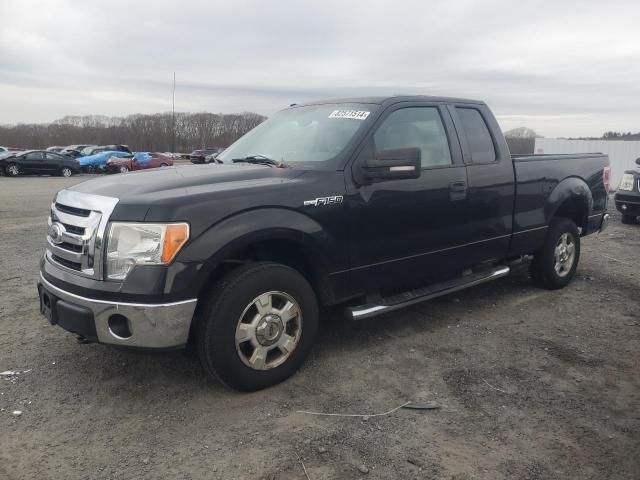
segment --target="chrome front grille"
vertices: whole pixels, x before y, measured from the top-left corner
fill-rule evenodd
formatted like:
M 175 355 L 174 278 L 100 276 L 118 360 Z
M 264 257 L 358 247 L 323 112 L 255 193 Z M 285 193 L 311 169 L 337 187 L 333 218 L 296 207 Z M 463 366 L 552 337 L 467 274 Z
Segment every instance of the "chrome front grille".
M 60 191 L 52 204 L 48 223 L 49 229 L 47 237 L 47 255 L 50 261 L 65 269 L 74 271 L 83 276 L 102 279 L 103 263 L 104 237 L 109 218 L 119 199 L 115 198 L 67 190 Z

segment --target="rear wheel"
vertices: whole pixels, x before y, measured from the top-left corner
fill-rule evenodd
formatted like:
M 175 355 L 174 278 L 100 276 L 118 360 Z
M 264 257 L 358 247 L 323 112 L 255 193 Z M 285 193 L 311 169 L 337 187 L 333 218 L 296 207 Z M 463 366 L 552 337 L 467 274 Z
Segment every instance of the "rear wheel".
M 16 163 L 11 163 L 5 167 L 5 172 L 7 176 L 15 177 L 19 175 L 19 169 Z
M 254 391 L 279 383 L 293 374 L 301 365 L 312 348 L 318 325 L 318 307 L 313 289 L 300 273 L 284 265 L 273 263 L 255 263 L 235 269 L 210 291 L 198 315 L 195 340 L 201 362 L 208 373 L 232 388 L 244 391 Z
M 637 217 L 632 215 L 622 215 L 622 217 L 621 222 L 624 224 L 636 224 L 637 222 Z
M 530 269 L 532 278 L 537 285 L 549 289 L 559 289 L 567 285 L 575 277 L 580 255 L 580 238 L 578 229 L 574 222 L 569 219 L 560 217 L 553 219 L 549 227 L 543 248 L 535 256 Z
M 160 168 L 168 167 L 168 165 L 166 163 L 162 163 L 160 166 Z
M 60 175 L 64 177 L 71 177 L 73 173 L 73 171 L 68 167 L 64 167 L 60 169 Z
M 122 165 L 119 168 L 119 172 L 122 173 L 127 173 L 129 170 L 128 166 Z

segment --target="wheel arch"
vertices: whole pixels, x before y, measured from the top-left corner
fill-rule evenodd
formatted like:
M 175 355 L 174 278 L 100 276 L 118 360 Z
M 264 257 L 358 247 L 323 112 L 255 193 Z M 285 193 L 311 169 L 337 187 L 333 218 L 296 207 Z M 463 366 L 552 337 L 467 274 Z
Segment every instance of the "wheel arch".
M 583 232 L 587 232 L 588 222 L 588 218 L 592 211 L 594 202 L 590 188 L 584 180 L 578 177 L 570 177 L 560 182 L 552 191 L 547 200 L 545 207 L 545 214 L 547 225 L 551 222 L 554 217 L 560 217 L 567 218 L 573 221 Z
M 260 208 L 235 215 L 226 219 L 210 228 L 193 241 L 181 256 L 180 261 L 206 260 L 207 267 L 199 291 L 199 295 L 206 291 L 214 283 L 235 268 L 246 263 L 260 261 L 272 261 L 286 265 L 298 271 L 309 281 L 317 295 L 320 303 L 332 303 L 335 298 L 335 293 L 329 274 L 333 269 L 327 253 L 334 242 L 323 227 L 312 218 L 294 210 L 275 208 Z

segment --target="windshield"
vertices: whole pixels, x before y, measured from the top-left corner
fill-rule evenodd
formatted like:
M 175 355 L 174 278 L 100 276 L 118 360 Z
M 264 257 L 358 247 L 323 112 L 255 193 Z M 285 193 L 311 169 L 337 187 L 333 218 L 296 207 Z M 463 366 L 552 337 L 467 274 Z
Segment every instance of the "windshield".
M 230 163 L 235 159 L 244 159 L 250 157 L 265 157 L 275 161 L 288 163 L 305 162 L 320 162 L 332 159 L 342 152 L 349 142 L 363 125 L 375 106 L 370 104 L 327 104 L 298 107 L 280 111 L 242 137 L 217 157 L 225 163 Z

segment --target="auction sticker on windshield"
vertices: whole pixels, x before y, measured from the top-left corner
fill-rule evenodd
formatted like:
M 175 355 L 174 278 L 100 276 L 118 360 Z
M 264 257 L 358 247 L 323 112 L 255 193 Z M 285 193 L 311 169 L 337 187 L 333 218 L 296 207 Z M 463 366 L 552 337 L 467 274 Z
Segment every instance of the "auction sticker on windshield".
M 328 118 L 342 118 L 362 120 L 366 119 L 370 113 L 369 111 L 344 110 L 343 110 L 334 110 L 329 116 Z

